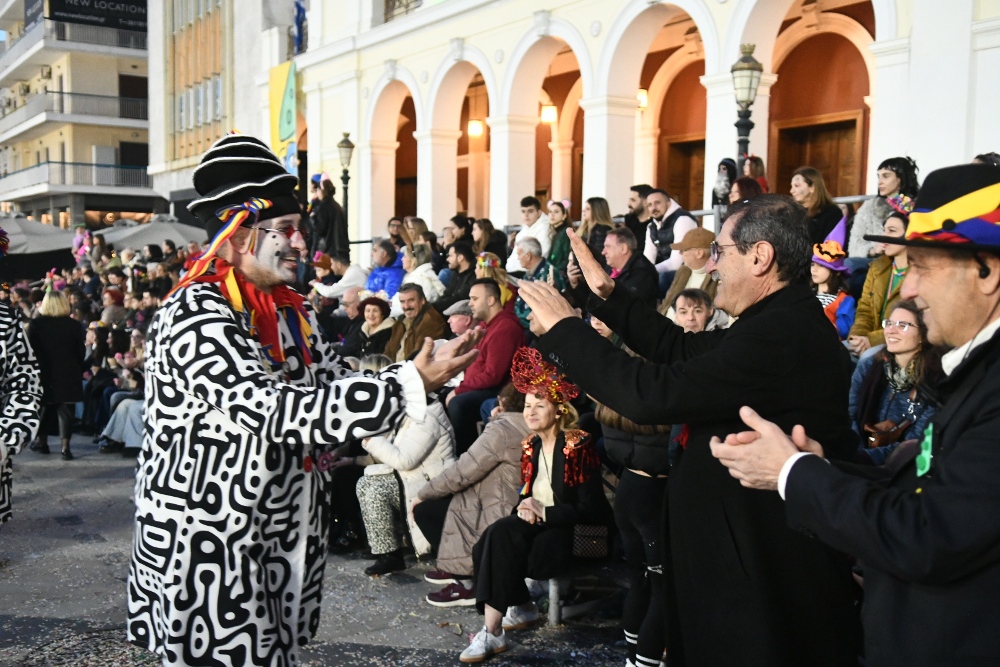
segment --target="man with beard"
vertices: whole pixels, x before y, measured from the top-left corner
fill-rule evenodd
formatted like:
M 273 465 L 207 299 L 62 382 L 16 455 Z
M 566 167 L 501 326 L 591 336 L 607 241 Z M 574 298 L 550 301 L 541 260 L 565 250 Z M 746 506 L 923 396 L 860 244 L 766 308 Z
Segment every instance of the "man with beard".
M 684 424 L 678 439 L 683 448 L 671 469 L 667 495 L 668 556 L 663 566 L 671 610 L 669 652 L 671 665 L 706 667 L 745 665 L 776 667 L 856 667 L 861 643 L 860 625 L 847 557 L 788 527 L 781 498 L 743 488 L 714 457 L 708 445 L 712 437 L 724 437 L 741 427 L 739 408 L 748 404 L 786 429 L 802 423 L 826 444 L 829 457 L 844 460 L 854 456 L 858 442 L 847 417 L 850 359 L 808 285 L 810 240 L 805 209 L 784 195 L 763 195 L 733 208 L 711 250 L 706 270 L 719 276 L 715 306 L 739 318 L 730 329 L 688 334 L 606 275 L 574 233 L 570 239 L 592 293 L 605 300 L 592 310 L 640 359 L 612 346 L 577 316 L 561 296 L 544 283 L 520 283 L 520 293 L 531 307 L 537 326 L 546 332 L 535 346 L 588 395 L 638 424 Z
M 248 136 L 230 135 L 212 145 L 193 174 L 199 196 L 188 208 L 203 221 L 213 242 L 156 313 L 149 332 L 146 367 L 145 432 L 135 485 L 136 522 L 128 589 L 127 639 L 160 655 L 164 665 L 223 664 L 266 666 L 299 664 L 301 648 L 317 631 L 329 525 L 330 467 L 337 444 L 382 433 L 397 425 L 404 415 L 423 420 L 427 395 L 472 361 L 474 353 L 464 353 L 474 335 L 432 354 L 429 339 L 415 361 L 392 366 L 376 376 L 354 376 L 320 336 L 314 313 L 303 297 L 287 287 L 295 279 L 296 257 L 304 247 L 299 206 L 294 195 L 296 179 L 261 141 Z
M 659 297 L 663 297 L 668 289 L 676 272 L 682 265 L 682 256 L 680 252 L 672 249 L 672 245 L 681 243 L 689 231 L 698 227 L 697 223 L 688 211 L 684 209 L 663 189 L 653 189 L 647 196 L 647 205 L 650 218 L 643 236 L 636 239 L 644 239 L 643 253 L 648 260 L 654 264 L 659 275 Z
M 648 211 L 646 198 L 653 188 L 646 184 L 638 184 L 631 186 L 627 204 L 629 211 L 624 218 L 624 225 L 632 231 L 636 239 L 644 239 L 650 216 Z

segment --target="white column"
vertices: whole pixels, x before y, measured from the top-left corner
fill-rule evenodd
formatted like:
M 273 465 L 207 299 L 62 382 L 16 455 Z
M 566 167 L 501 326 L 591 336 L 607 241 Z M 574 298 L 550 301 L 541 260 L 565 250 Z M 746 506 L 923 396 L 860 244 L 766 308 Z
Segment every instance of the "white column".
M 658 176 L 658 141 L 661 130 L 657 127 L 638 130 L 635 142 L 634 175 L 635 184 L 648 184 L 656 187 Z
M 604 197 L 615 207 L 627 200 L 629 189 L 634 182 L 635 119 L 639 101 L 634 97 L 607 96 L 581 100 L 580 105 L 584 110 L 584 139 L 583 198 Z
M 506 225 L 520 224 L 520 199 L 535 193 L 535 146 L 536 128 L 540 119 L 534 116 L 491 116 L 485 120 L 490 128 L 490 210 L 492 223 L 499 229 Z
M 709 207 L 712 200 L 712 189 L 715 183 L 718 164 L 725 157 L 735 158 L 737 147 L 737 134 L 734 124 L 736 122 L 738 109 L 736 104 L 732 78 L 729 73 L 702 76 L 700 80 L 707 92 L 706 121 L 705 170 L 703 200 L 698 208 Z M 751 142 L 751 151 L 755 145 Z
M 972 104 L 973 116 L 972 137 L 973 155 L 985 152 L 1000 150 L 1000 123 L 997 122 L 998 100 L 997 92 L 1000 88 L 1000 17 L 973 24 L 973 39 L 974 77 L 972 83 Z
M 418 178 L 417 183 L 417 214 L 433 229 L 439 229 L 443 227 L 444 222 L 456 214 L 457 186 L 457 142 L 462 132 L 454 130 L 430 129 L 414 132 L 413 136 L 417 141 Z
M 873 193 L 877 192 L 876 168 L 881 161 L 889 157 L 909 155 L 914 149 L 907 122 L 902 121 L 911 114 L 912 102 L 909 98 L 910 40 L 905 38 L 873 43 L 869 48 L 876 58 L 875 79 L 871 85 L 871 104 L 866 182 L 866 192 Z
M 396 169 L 396 152 L 400 144 L 395 141 L 371 141 L 360 145 L 360 167 L 358 171 L 358 182 L 352 190 L 356 195 L 356 199 L 352 199 L 359 212 L 359 222 L 358 239 L 370 239 L 373 229 L 384 229 L 385 224 L 395 213 Z M 354 257 L 355 262 L 360 258 Z
M 552 152 L 552 162 L 551 193 L 553 197 L 561 200 L 570 198 L 572 189 L 572 161 L 575 142 L 571 141 L 552 141 L 548 145 Z

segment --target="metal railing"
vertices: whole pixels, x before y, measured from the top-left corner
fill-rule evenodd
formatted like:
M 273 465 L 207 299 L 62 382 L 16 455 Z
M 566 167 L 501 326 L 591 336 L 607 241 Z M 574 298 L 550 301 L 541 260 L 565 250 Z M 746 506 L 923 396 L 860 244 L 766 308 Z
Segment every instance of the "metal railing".
M 35 96 L 27 100 L 20 108 L 4 110 L 0 115 L 0 134 L 5 133 L 22 123 L 42 113 L 48 112 L 66 114 L 74 114 L 138 120 L 148 120 L 148 100 L 144 99 L 48 91 Z
M 61 41 L 112 47 L 145 50 L 147 46 L 147 32 L 81 24 L 69 23 L 45 19 L 31 26 L 16 39 L 0 42 L 0 72 L 16 60 L 43 38 Z
M 408 14 L 414 11 L 421 6 L 423 0 L 385 0 L 385 6 L 384 21 L 388 22 L 400 16 Z
M 148 188 L 152 187 L 146 166 L 133 166 L 49 161 L 42 163 L 4 175 L 0 179 L 0 195 L 33 186 L 45 184 L 67 186 L 94 186 Z

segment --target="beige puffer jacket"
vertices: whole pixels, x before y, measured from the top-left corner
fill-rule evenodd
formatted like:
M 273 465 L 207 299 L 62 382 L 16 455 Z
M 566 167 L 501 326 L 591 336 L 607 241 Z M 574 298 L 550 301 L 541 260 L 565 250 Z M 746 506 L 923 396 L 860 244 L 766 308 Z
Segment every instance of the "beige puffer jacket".
M 518 501 L 521 478 L 520 461 L 522 440 L 531 432 L 520 412 L 499 414 L 487 424 L 482 434 L 456 463 L 429 481 L 419 492 L 418 497 L 423 501 L 454 494 L 444 525 L 437 558 L 437 568 L 454 574 L 473 576 L 472 548 L 489 525 L 511 513 Z

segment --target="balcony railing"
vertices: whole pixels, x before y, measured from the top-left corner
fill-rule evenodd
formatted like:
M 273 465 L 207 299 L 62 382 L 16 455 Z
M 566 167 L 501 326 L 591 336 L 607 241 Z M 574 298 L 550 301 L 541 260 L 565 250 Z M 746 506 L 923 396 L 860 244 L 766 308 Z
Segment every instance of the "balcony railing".
M 28 30 L 16 39 L 0 42 L 0 71 L 29 50 L 32 46 L 43 38 L 61 41 L 102 46 L 144 50 L 147 48 L 147 32 L 81 24 L 69 23 L 45 19 L 28 28 Z
M 150 188 L 150 181 L 146 167 L 68 162 L 43 162 L 34 166 L 19 170 L 0 177 L 0 195 L 30 187 L 44 184 L 60 186 L 89 186 Z
M 421 6 L 423 0 L 385 0 L 385 6 L 384 21 L 388 22 L 400 16 L 411 13 Z
M 64 93 L 48 91 L 30 98 L 20 108 L 4 110 L 0 115 L 0 136 L 18 125 L 42 113 L 47 112 L 65 114 L 86 115 L 136 120 L 148 120 L 148 103 L 147 99 L 130 98 L 74 93 Z

